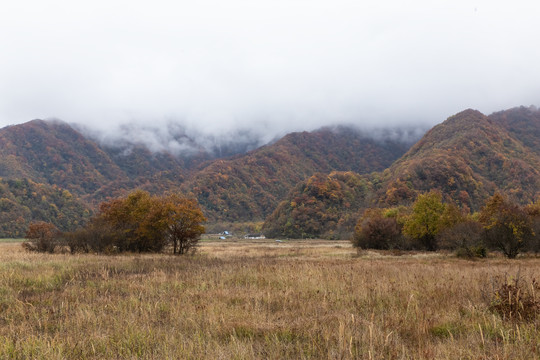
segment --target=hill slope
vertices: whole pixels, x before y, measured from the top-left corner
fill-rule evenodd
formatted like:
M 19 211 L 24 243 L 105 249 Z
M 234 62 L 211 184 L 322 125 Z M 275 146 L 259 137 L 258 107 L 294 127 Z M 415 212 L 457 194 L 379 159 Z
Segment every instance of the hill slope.
M 69 190 L 79 195 L 92 193 L 105 183 L 122 178 L 124 174 L 99 147 L 96 143 L 87 139 L 65 123 L 34 120 L 23 124 L 4 128 L 0 130 L 0 177 L 11 179 L 20 178 L 28 178 L 38 183 L 54 184 Z
M 473 110 L 466 110 L 452 117 L 432 129 L 400 159 L 390 167 L 384 179 L 386 183 L 383 189 L 385 193 L 381 194 L 381 202 L 389 204 L 401 203 L 411 199 L 410 193 L 404 187 L 415 193 L 438 189 L 449 198 L 457 200 L 462 204 L 477 210 L 490 195 L 497 191 L 507 194 L 511 199 L 520 203 L 527 203 L 536 197 L 540 188 L 540 153 L 523 142 L 519 132 L 508 130 L 495 116 L 491 118 Z M 526 123 L 540 130 L 540 123 L 531 117 Z
M 74 230 L 91 216 L 91 210 L 68 191 L 55 186 L 39 184 L 27 179 L 17 180 L 0 179 L 0 237 L 23 237 L 30 221 L 42 221 L 51 222 L 61 230 Z
M 297 183 L 318 172 L 328 172 L 336 170 L 347 171 L 351 170 L 361 173 L 383 170 L 408 149 L 409 145 L 403 142 L 387 140 L 377 141 L 360 132 L 347 128 L 327 129 L 312 132 L 292 133 L 273 144 L 261 147 L 244 155 L 226 160 L 218 160 L 203 168 L 182 186 L 183 191 L 194 195 L 206 210 L 206 214 L 213 221 L 219 220 L 224 221 L 260 220 L 270 213 L 284 197 Z
M 154 154 L 144 147 L 114 151 L 108 148 L 103 148 L 93 140 L 87 138 L 66 123 L 55 121 L 34 120 L 26 123 L 0 129 L 0 236 L 22 236 L 30 221 L 50 221 L 63 230 L 71 229 L 85 220 L 100 201 L 110 196 L 117 196 L 137 187 L 144 188 L 155 192 L 177 187 L 182 179 L 182 161 L 169 154 Z
M 6 181 L 21 182 L 36 187 L 41 191 L 29 191 L 24 204 L 22 198 L 9 187 L 5 189 L 5 198 L 19 206 L 27 204 L 38 207 L 43 192 L 68 190 L 73 200 L 90 212 L 102 200 L 111 196 L 119 196 L 135 188 L 140 188 L 156 193 L 179 190 L 198 198 L 203 208 L 212 221 L 243 221 L 262 220 L 298 182 L 318 172 L 329 172 L 335 170 L 352 170 L 363 173 L 383 169 L 407 150 L 409 145 L 402 141 L 381 140 L 376 141 L 348 128 L 323 129 L 319 131 L 290 134 L 274 143 L 241 155 L 226 159 L 208 160 L 212 155 L 202 153 L 188 157 L 176 156 L 166 152 L 153 152 L 141 144 L 125 142 L 111 146 L 104 146 L 83 135 L 68 124 L 57 121 L 34 120 L 27 123 L 0 129 L 0 177 Z M 46 212 L 39 216 L 31 209 L 26 211 L 7 205 L 3 211 L 8 212 L 12 209 L 24 219 L 23 226 L 33 219 L 52 220 L 53 212 Z M 60 211 L 58 215 L 65 218 L 71 216 Z
M 167 153 L 153 153 L 143 146 L 104 147 L 86 137 L 66 123 L 55 121 L 34 120 L 23 124 L 7 127 L 0 130 L 0 177 L 7 179 L 29 179 L 33 182 L 57 186 L 68 190 L 75 195 L 83 198 L 90 204 L 94 204 L 109 196 L 118 196 L 127 190 L 139 187 L 155 191 L 160 191 L 177 185 L 184 179 L 183 160 Z
M 362 208 L 373 206 L 389 206 L 412 203 L 418 194 L 433 189 L 439 189 L 446 199 L 456 201 L 462 206 L 475 210 L 479 209 L 487 198 L 497 191 L 507 194 L 512 200 L 524 204 L 536 199 L 540 194 L 540 165 L 539 142 L 535 136 L 540 130 L 540 112 L 535 109 L 518 108 L 487 116 L 473 110 L 467 110 L 453 116 L 431 130 L 402 157 L 381 173 L 362 176 L 355 174 L 347 174 L 349 181 L 337 181 L 346 174 L 333 173 L 324 177 L 312 178 L 296 186 L 265 223 L 264 229 L 269 235 L 295 237 L 299 234 L 306 236 L 331 236 L 337 231 L 346 234 L 346 229 L 339 230 L 339 224 L 354 224 L 350 216 L 357 217 Z M 324 214 L 329 213 L 334 214 L 332 222 L 318 221 L 321 225 L 315 230 L 304 213 Z M 339 191 L 334 191 L 334 196 L 326 196 L 322 189 L 338 187 Z M 354 194 L 353 198 L 346 201 L 348 194 Z M 349 204 L 349 206 L 336 206 L 336 203 Z M 357 191 L 356 186 L 362 186 L 362 191 Z
M 540 113 L 539 109 L 533 106 L 528 107 L 519 107 L 504 111 L 497 112 L 489 115 L 489 119 L 493 122 L 501 126 L 513 136 L 520 141 L 529 149 L 539 155 L 540 155 Z

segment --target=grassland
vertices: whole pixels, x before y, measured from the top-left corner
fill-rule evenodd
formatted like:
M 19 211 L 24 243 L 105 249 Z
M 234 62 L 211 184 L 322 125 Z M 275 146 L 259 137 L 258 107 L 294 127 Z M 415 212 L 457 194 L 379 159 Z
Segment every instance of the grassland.
M 534 359 L 540 356 L 539 319 L 529 321 L 507 320 L 489 310 L 492 280 L 502 276 L 519 274 L 529 285 L 533 278 L 540 278 L 540 259 L 530 258 L 511 261 L 499 258 L 476 261 L 461 260 L 442 254 L 414 254 L 368 253 L 357 255 L 347 242 L 238 242 L 204 242 L 196 255 L 184 257 L 164 255 L 54 255 L 25 253 L 17 243 L 0 243 L 0 359 L 380 359 Z
M 23 238 L 0 238 L 0 243 L 5 243 L 22 242 L 26 240 Z

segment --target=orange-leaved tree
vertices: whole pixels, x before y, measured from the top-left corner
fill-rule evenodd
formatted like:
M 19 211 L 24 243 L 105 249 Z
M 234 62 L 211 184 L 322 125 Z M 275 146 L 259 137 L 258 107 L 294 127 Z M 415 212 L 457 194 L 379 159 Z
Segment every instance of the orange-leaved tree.
M 55 249 L 58 244 L 58 239 L 60 235 L 60 232 L 53 224 L 44 222 L 37 222 L 29 225 L 29 227 L 25 237 L 28 240 L 22 244 L 24 248 L 30 251 L 44 252 L 48 252 L 53 253 Z
M 98 216 L 94 218 L 93 223 L 103 223 L 111 233 L 109 237 L 111 245 L 119 251 L 158 252 L 163 250 L 168 243 L 172 243 L 174 253 L 182 254 L 194 247 L 205 229 L 202 224 L 206 219 L 198 205 L 196 200 L 184 198 L 178 195 L 171 195 L 163 197 L 153 196 L 143 190 L 135 190 L 126 197 L 112 200 L 101 204 Z
M 174 194 L 163 199 L 164 203 L 164 208 L 167 216 L 165 220 L 167 227 L 167 233 L 169 241 L 173 244 L 173 254 L 183 254 L 194 248 L 198 242 L 201 236 L 205 231 L 205 227 L 201 224 L 207 221 L 196 200 L 183 198 Z
M 387 216 L 385 209 L 367 209 L 357 223 L 353 240 L 353 246 L 361 248 L 383 249 L 383 250 L 403 247 L 403 237 L 401 233 L 401 226 L 398 222 L 396 216 Z
M 140 190 L 136 190 L 124 198 L 116 199 L 100 204 L 100 212 L 96 218 L 108 225 L 108 230 L 112 232 L 111 236 L 113 245 L 120 251 L 157 252 L 162 250 L 168 242 L 164 233 L 167 225 L 164 223 L 165 215 L 161 205 L 161 201 L 158 197 L 152 196 L 147 192 Z

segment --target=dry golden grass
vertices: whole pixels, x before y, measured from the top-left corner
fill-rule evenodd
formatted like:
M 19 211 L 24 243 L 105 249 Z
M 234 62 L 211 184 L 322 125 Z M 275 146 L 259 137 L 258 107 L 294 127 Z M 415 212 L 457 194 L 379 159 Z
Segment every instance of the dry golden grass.
M 466 261 L 439 254 L 394 255 L 382 253 L 368 253 L 358 256 L 347 242 L 313 241 L 278 243 L 269 240 L 231 243 L 204 242 L 196 255 L 184 257 L 164 255 L 124 255 L 120 256 L 31 254 L 23 252 L 19 244 L 0 244 L 0 359 L 369 359 L 534 359 L 540 356 L 539 320 L 524 322 L 509 322 L 490 312 L 484 296 L 491 279 L 496 275 L 520 273 L 524 279 L 540 278 L 540 259 Z

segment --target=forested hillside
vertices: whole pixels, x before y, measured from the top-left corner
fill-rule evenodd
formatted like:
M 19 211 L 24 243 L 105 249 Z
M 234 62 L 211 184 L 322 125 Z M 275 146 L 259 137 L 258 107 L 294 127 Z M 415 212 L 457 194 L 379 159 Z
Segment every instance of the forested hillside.
M 438 189 L 447 197 L 458 201 L 460 205 L 476 210 L 491 195 L 496 191 L 501 191 L 518 203 L 527 203 L 536 197 L 540 188 L 540 154 L 524 142 L 519 129 L 510 131 L 494 118 L 490 118 L 475 110 L 466 110 L 452 117 L 432 129 L 400 159 L 390 167 L 383 177 L 384 185 L 380 194 L 380 201 L 390 205 L 410 201 L 419 192 L 424 192 L 433 189 Z M 526 123 L 538 131 L 540 124 L 533 116 L 539 112 L 533 112 Z
M 534 105 L 529 107 L 518 107 L 511 109 L 494 113 L 489 115 L 489 119 L 501 126 L 512 135 L 521 142 L 529 149 L 539 155 L 540 153 L 540 111 Z
M 74 130 L 67 124 L 61 122 L 34 120 L 23 124 L 7 127 L 0 130 L 0 176 L 7 179 L 27 178 L 39 183 L 53 184 L 68 190 L 78 195 L 91 194 L 108 182 L 121 180 L 126 177 L 103 150 L 95 143 Z
M 410 145 L 405 141 L 383 140 L 376 140 L 359 131 L 348 128 L 329 128 L 312 132 L 292 133 L 273 144 L 265 146 L 233 159 L 217 160 L 195 174 L 182 188 L 186 192 L 193 194 L 205 209 L 208 217 L 212 220 L 230 221 L 261 220 L 267 215 L 271 213 L 288 192 L 298 183 L 316 173 L 326 173 L 337 170 L 342 171 L 353 171 L 363 174 L 383 170 L 406 151 Z
M 35 220 L 51 221 L 63 229 L 82 220 L 69 209 L 59 206 L 57 212 L 40 212 L 34 209 L 42 209 L 41 193 L 67 190 L 74 201 L 89 213 L 103 200 L 124 195 L 135 188 L 140 188 L 156 194 L 179 191 L 197 198 L 212 221 L 261 221 L 297 183 L 317 172 L 329 172 L 335 170 L 352 170 L 363 173 L 383 169 L 406 151 L 410 143 L 386 139 L 374 140 L 355 130 L 348 128 L 323 129 L 318 131 L 289 134 L 280 140 L 247 153 L 228 158 L 209 160 L 217 154 L 193 153 L 183 156 L 162 151 L 152 151 L 142 143 L 127 142 L 100 144 L 63 122 L 35 120 L 24 124 L 6 127 L 0 130 L 0 177 L 6 181 L 25 184 L 41 191 L 25 191 L 24 199 L 11 188 L 5 190 L 5 198 L 9 200 L 2 209 L 2 215 L 7 221 L 1 236 L 20 235 L 29 222 Z M 240 148 L 224 148 L 223 153 L 228 154 Z M 64 219 L 60 223 L 56 216 Z M 15 226 L 15 218 L 20 224 Z
M 517 203 L 526 204 L 540 197 L 540 170 L 539 141 L 536 136 L 540 131 L 540 112 L 535 108 L 518 108 L 486 116 L 477 111 L 467 110 L 453 116 L 431 130 L 402 157 L 382 172 L 368 175 L 334 173 L 309 179 L 296 187 L 267 219 L 263 229 L 273 236 L 299 237 L 304 236 L 315 237 L 319 236 L 332 237 L 335 233 L 350 234 L 355 221 L 351 217 L 358 217 L 364 208 L 378 206 L 410 205 L 419 194 L 433 189 L 439 190 L 447 201 L 451 201 L 468 211 L 479 210 L 488 197 L 496 192 L 501 192 Z M 362 184 L 351 187 L 337 179 L 346 177 Z M 328 195 L 326 189 L 337 189 Z M 318 219 L 316 227 L 312 219 Z M 343 201 L 348 196 L 350 200 Z
M 455 115 L 430 130 L 415 144 L 388 136 L 373 136 L 348 127 L 326 128 L 311 132 L 292 133 L 272 143 L 245 153 L 226 158 L 211 159 L 217 154 L 192 153 L 184 156 L 163 151 L 152 151 L 141 142 L 125 142 L 103 145 L 62 122 L 37 120 L 0 129 L 0 176 L 2 180 L 1 216 L 3 220 L 1 236 L 20 235 L 31 220 L 50 221 L 62 228 L 69 228 L 85 220 L 102 200 L 123 195 L 137 187 L 155 194 L 179 192 L 197 199 L 211 223 L 266 221 L 264 229 L 270 236 L 304 237 L 324 236 L 330 238 L 347 237 L 362 210 L 366 207 L 408 205 L 421 193 L 434 189 L 441 192 L 445 200 L 454 202 L 466 211 L 477 211 L 488 197 L 498 191 L 508 196 L 509 200 L 522 204 L 528 203 L 540 196 L 540 111 L 533 107 L 522 107 L 487 115 L 474 110 L 466 110 Z M 224 149 L 226 155 L 238 151 L 238 149 Z M 257 140 L 248 138 L 244 149 Z
M 23 237 L 30 221 L 44 221 L 52 223 L 58 228 L 65 231 L 74 230 L 80 225 L 86 222 L 91 215 L 91 211 L 88 206 L 79 200 L 67 190 L 54 186 L 39 184 L 27 179 L 17 180 L 0 179 L 0 237 Z
M 287 200 L 281 202 L 277 208 L 266 220 L 263 226 L 263 232 L 269 237 L 306 238 L 324 237 L 329 239 L 342 238 L 348 238 L 357 220 L 359 210 L 369 205 L 375 193 L 376 186 L 367 175 L 362 175 L 352 172 L 333 172 L 328 175 L 316 174 L 296 186 L 287 197 Z

